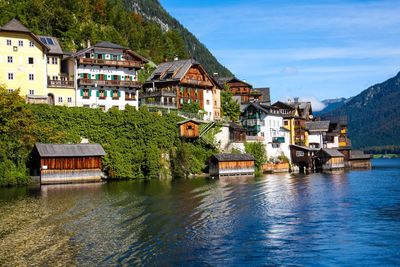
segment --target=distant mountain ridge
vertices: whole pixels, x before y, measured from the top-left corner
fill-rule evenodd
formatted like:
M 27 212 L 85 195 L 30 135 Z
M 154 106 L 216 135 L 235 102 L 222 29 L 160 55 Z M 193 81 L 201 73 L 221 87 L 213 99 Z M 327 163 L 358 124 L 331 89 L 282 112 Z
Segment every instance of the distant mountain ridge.
M 201 63 L 210 74 L 217 73 L 223 77 L 233 76 L 231 72 L 224 66 L 218 62 L 218 61 L 206 47 L 190 32 L 177 20 L 170 15 L 162 6 L 158 0 L 124 0 L 126 7 L 130 10 L 136 12 L 146 19 L 155 22 L 160 25 L 162 29 L 166 31 L 172 29 L 178 32 L 183 38 L 186 49 L 192 57 Z
M 351 100 L 351 98 L 345 99 L 347 98 L 341 97 L 343 98 L 328 99 L 321 101 L 325 106 L 322 110 L 315 112 L 314 113 L 315 116 L 320 116 L 324 114 L 332 111 L 340 107 L 346 103 L 347 102 Z
M 388 146 L 400 144 L 400 71 L 397 75 L 383 82 L 370 87 L 348 101 L 340 102 L 339 106 L 331 111 L 325 112 L 321 115 L 348 115 L 349 135 L 352 141 L 353 146 L 357 148 L 364 148 L 376 146 Z

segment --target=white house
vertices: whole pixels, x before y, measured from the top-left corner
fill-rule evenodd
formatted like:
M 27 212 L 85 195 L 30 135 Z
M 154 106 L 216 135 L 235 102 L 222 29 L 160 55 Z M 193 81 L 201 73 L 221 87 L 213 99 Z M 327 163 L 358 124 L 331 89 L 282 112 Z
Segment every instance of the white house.
M 107 110 L 112 107 L 116 107 L 122 110 L 128 105 L 138 108 L 139 98 L 138 92 L 142 85 L 138 81 L 137 71 L 143 67 L 147 60 L 133 51 L 118 45 L 107 42 L 100 42 L 95 45 L 80 51 L 73 55 L 75 63 L 75 70 L 77 81 L 76 100 L 78 106 L 97 108 Z

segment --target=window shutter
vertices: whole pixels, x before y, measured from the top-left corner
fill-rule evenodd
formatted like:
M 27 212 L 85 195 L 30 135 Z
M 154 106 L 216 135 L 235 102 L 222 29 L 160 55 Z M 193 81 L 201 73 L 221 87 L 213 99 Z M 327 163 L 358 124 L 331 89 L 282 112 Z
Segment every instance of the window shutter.
M 80 91 L 80 95 L 82 98 L 84 94 L 83 93 L 83 89 L 81 89 Z
M 100 91 L 98 89 L 96 92 L 96 97 L 99 97 L 100 95 Z
M 93 90 L 89 89 L 88 92 L 89 97 L 91 97 L 91 91 Z
M 104 93 L 104 97 L 107 97 L 107 91 L 105 89 Z
M 118 98 L 121 96 L 120 91 L 118 91 Z

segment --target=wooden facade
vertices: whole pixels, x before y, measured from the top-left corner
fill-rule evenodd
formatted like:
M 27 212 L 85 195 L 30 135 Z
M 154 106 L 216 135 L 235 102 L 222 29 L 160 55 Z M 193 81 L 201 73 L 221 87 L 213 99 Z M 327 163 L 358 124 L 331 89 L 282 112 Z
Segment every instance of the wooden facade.
M 179 129 L 179 134 L 181 138 L 183 138 L 194 139 L 199 137 L 199 129 L 200 123 L 194 120 L 188 120 L 178 123 Z
M 34 163 L 33 174 L 35 176 L 40 176 L 41 184 L 56 184 L 65 183 L 101 181 L 102 173 L 101 157 L 105 155 L 103 148 L 97 144 L 36 144 L 33 154 Z
M 314 162 L 314 157 L 316 153 L 319 150 L 303 146 L 295 145 L 290 145 L 292 164 L 298 167 L 300 172 L 305 173 L 311 172 L 315 169 Z
M 315 165 L 317 170 L 326 170 L 343 169 L 345 166 L 345 156 L 335 149 L 328 149 L 324 148 L 326 149 L 321 149 L 316 153 L 315 158 Z
M 224 177 L 245 176 L 254 176 L 255 172 L 255 161 L 254 157 L 248 154 L 216 154 L 211 157 L 209 167 L 209 172 L 211 177 L 219 177 L 226 176 Z

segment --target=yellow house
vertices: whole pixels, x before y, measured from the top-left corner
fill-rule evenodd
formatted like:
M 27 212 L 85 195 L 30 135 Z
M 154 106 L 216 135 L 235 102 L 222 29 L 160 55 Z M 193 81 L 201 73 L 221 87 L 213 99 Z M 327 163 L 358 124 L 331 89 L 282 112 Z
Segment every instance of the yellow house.
M 64 54 L 56 38 L 47 36 L 37 36 L 15 19 L 13 19 L 0 28 L 0 84 L 4 84 L 9 91 L 20 89 L 21 96 L 25 97 L 28 103 L 44 103 L 71 106 L 75 106 L 75 92 L 73 79 L 71 79 L 70 75 L 62 74 L 62 66 Z
M 32 33 L 16 19 L 13 19 L 0 28 L 0 83 L 5 85 L 11 91 L 19 88 L 22 96 L 26 98 L 27 102 L 32 103 L 47 103 L 46 53 L 50 50 L 47 46 L 41 42 L 39 38 Z
M 75 97 L 75 86 L 73 78 L 73 66 L 71 69 L 71 65 L 73 65 L 73 60 L 69 58 L 69 54 L 63 52 L 56 37 L 49 36 L 38 36 L 41 41 L 49 48 L 47 55 L 47 84 L 48 88 L 47 93 L 48 103 L 52 105 L 76 106 Z

